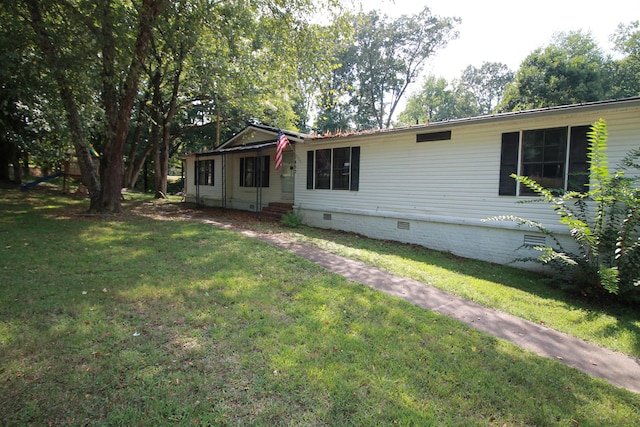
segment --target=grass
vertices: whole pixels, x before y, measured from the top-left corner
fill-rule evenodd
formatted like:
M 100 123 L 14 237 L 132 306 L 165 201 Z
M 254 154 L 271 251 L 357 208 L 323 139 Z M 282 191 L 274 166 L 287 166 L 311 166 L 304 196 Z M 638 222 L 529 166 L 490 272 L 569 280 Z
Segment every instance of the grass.
M 545 278 L 538 274 L 507 266 L 502 266 L 454 256 L 450 254 L 433 251 L 419 246 L 369 239 L 349 233 L 305 227 L 297 229 L 292 236 L 298 240 L 340 255 L 365 262 L 399 275 L 419 281 L 474 301 L 478 303 L 555 329 L 610 349 L 640 358 L 640 318 L 637 311 L 629 307 L 589 303 L 547 285 Z
M 167 217 L 155 219 L 131 213 L 118 216 L 84 216 L 86 202 L 58 196 L 44 188 L 26 193 L 0 189 L 0 409 L 0 425 L 270 425 L 597 426 L 604 425 L 633 426 L 640 424 L 640 395 L 616 388 L 557 362 L 543 359 L 444 317 L 355 284 L 270 245 L 200 223 Z M 136 196 L 132 203 L 152 210 L 165 204 Z

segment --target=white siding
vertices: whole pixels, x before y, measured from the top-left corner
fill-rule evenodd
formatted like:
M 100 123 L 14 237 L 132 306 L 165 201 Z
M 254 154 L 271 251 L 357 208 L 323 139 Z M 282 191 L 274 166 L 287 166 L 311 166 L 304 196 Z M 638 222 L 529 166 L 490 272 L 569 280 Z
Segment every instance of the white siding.
M 240 186 L 240 159 L 244 157 L 254 157 L 258 155 L 254 150 L 246 152 L 211 156 L 199 156 L 198 160 L 214 159 L 215 163 L 214 168 L 214 186 L 199 185 L 197 191 L 194 183 L 195 173 L 195 155 L 190 155 L 185 158 L 185 187 L 186 191 L 185 200 L 189 202 L 196 202 L 208 206 L 223 206 L 222 195 L 223 182 L 222 178 L 223 164 L 223 157 L 226 157 L 226 207 L 233 209 L 257 211 L 257 188 Z M 262 207 L 266 206 L 271 202 L 282 202 L 281 183 L 281 171 L 275 169 L 274 159 L 275 149 L 264 150 L 261 155 L 269 157 L 269 186 L 262 188 Z M 292 147 L 286 149 L 294 151 Z
M 629 150 L 639 145 L 640 107 L 594 110 L 564 110 L 549 114 L 536 114 L 496 121 L 457 123 L 449 127 L 441 125 L 433 126 L 433 131 L 452 130 L 451 140 L 416 143 L 416 134 L 429 132 L 429 128 L 306 142 L 297 146 L 298 170 L 296 178 L 296 206 L 300 208 L 308 225 L 351 231 L 378 238 L 415 243 L 465 256 L 501 263 L 514 259 L 513 251 L 522 245 L 524 234 L 536 234 L 529 230 L 519 229 L 510 223 L 486 222 L 481 220 L 498 215 L 515 215 L 542 222 L 554 230 L 563 231 L 553 210 L 544 203 L 516 203 L 530 198 L 498 195 L 501 142 L 502 133 L 507 132 L 554 127 L 588 125 L 602 117 L 607 120 L 609 132 L 608 148 L 609 164 L 613 168 Z M 348 146 L 361 146 L 359 191 L 306 190 L 307 150 Z M 398 220 L 410 222 L 410 231 L 397 229 Z M 323 219 L 325 214 L 331 214 L 332 220 Z
M 200 185 L 196 189 L 195 180 L 195 167 L 196 155 L 190 155 L 185 158 L 185 201 L 194 203 L 197 202 L 207 206 L 222 206 L 222 156 L 201 156 L 196 159 L 200 161 L 207 160 L 214 160 L 214 186 L 204 185 Z

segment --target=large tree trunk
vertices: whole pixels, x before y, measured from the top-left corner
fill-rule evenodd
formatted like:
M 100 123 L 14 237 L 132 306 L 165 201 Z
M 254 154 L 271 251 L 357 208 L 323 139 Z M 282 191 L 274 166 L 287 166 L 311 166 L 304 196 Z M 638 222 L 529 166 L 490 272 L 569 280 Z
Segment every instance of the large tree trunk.
M 120 212 L 122 208 L 121 203 L 121 188 L 124 170 L 124 149 L 130 124 L 131 114 L 138 90 L 140 78 L 147 54 L 147 50 L 152 34 L 152 30 L 164 0 L 143 0 L 140 9 L 139 31 L 136 40 L 133 58 L 129 66 L 122 97 L 118 100 L 115 96 L 115 73 L 108 74 L 114 65 L 115 52 L 110 50 L 115 46 L 111 43 L 114 35 L 112 31 L 105 33 L 103 49 L 108 57 L 108 63 L 104 63 L 105 90 L 104 94 L 105 112 L 107 116 L 107 129 L 103 161 L 104 161 L 101 204 L 101 209 L 110 212 Z M 106 18 L 105 22 L 109 23 L 108 4 L 105 12 Z
M 2 138 L 0 141 L 0 181 L 10 181 L 10 165 L 12 156 L 13 146 L 12 142 L 8 139 Z

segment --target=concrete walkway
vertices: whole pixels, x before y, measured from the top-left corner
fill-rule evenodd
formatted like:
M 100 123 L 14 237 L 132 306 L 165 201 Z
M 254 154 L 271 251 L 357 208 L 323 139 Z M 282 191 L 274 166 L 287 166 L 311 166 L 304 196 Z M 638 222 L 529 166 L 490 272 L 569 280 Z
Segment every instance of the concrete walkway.
M 538 355 L 557 360 L 565 364 L 583 371 L 592 376 L 601 378 L 617 386 L 640 394 L 640 360 L 586 342 L 582 340 L 523 319 L 485 307 L 417 281 L 401 277 L 364 263 L 333 254 L 311 246 L 291 241 L 281 234 L 267 234 L 238 228 L 233 225 L 212 220 L 205 220 L 205 222 L 225 228 L 234 229 L 246 236 L 264 241 L 290 251 L 298 255 L 350 280 L 403 299 L 426 309 L 442 314 L 497 337 L 510 341 L 517 345 Z

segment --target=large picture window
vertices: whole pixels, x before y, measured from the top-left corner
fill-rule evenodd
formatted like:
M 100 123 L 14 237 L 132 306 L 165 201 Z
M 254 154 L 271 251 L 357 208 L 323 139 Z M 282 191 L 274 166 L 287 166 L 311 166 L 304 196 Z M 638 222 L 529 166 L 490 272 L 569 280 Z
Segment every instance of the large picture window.
M 246 157 L 240 159 L 240 186 L 243 187 L 263 187 L 261 188 L 269 187 L 269 156 L 260 156 L 258 157 Z
M 359 177 L 360 147 L 342 147 L 344 148 L 324 149 L 307 152 L 307 189 L 324 189 L 357 191 L 359 188 Z
M 201 185 L 214 186 L 214 160 L 201 160 L 195 162 L 195 185 Z
M 583 191 L 588 183 L 587 140 L 587 133 L 590 126 L 577 126 L 573 127 L 562 127 L 503 133 L 502 138 L 499 195 L 517 195 L 528 196 L 536 194 L 524 185 L 517 186 L 515 180 L 509 176 L 515 174 L 528 177 L 535 180 L 544 187 L 553 191 L 561 192 L 566 190 L 573 191 Z

